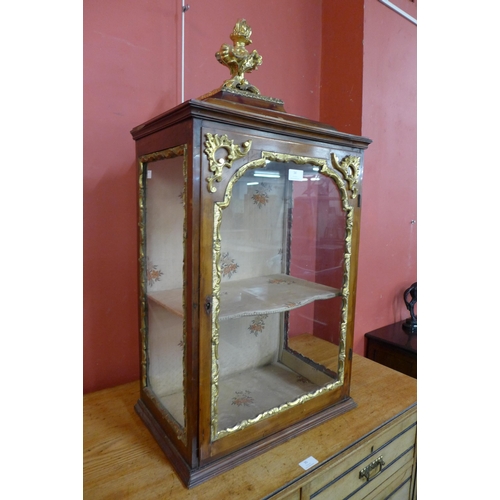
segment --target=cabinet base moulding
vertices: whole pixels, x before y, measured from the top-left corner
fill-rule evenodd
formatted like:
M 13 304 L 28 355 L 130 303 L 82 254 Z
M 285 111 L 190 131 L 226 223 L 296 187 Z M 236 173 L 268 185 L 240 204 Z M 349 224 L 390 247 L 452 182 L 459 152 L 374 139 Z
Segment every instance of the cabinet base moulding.
M 142 420 L 159 445 L 163 452 L 172 464 L 182 482 L 189 488 L 196 486 L 249 460 L 265 452 L 273 447 L 289 440 L 319 424 L 338 416 L 357 407 L 356 403 L 351 397 L 341 402 L 291 426 L 275 433 L 248 447 L 241 449 L 207 464 L 196 468 L 191 468 L 177 450 L 171 443 L 163 430 L 144 403 L 139 399 L 134 407 L 136 412 Z

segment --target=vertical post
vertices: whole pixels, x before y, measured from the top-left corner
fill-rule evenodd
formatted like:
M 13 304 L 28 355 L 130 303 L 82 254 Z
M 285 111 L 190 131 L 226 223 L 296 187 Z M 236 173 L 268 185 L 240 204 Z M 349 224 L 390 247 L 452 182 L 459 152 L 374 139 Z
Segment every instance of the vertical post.
M 185 14 L 190 7 L 189 5 L 185 5 L 185 0 L 182 0 L 181 28 L 181 103 L 184 102 L 184 72 L 185 74 L 184 66 L 185 52 L 184 54 L 185 40 L 185 19 L 184 21 Z

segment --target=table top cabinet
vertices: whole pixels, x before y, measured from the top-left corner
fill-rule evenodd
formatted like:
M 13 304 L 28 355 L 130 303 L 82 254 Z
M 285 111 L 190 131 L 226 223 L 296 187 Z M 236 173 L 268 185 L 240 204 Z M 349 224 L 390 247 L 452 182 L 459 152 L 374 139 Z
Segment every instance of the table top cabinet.
M 132 129 L 137 158 L 140 319 L 141 393 L 135 408 L 188 487 L 194 486 L 331 417 L 340 415 L 356 407 L 350 389 L 364 152 L 371 140 L 338 131 L 329 125 L 287 113 L 281 100 L 263 96 L 240 78 L 200 98 L 190 100 Z M 251 31 L 243 20 L 238 22 L 231 36 L 236 46 L 221 48 L 220 60 L 233 50 L 237 60 L 259 61 L 258 57 L 245 51 Z M 322 342 L 322 350 L 306 352 L 308 340 Z M 321 361 L 323 352 L 328 352 L 328 365 Z

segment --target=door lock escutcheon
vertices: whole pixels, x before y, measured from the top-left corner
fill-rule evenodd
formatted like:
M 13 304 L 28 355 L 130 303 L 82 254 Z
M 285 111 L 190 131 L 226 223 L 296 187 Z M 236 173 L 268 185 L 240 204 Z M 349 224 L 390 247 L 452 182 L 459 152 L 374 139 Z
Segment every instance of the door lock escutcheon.
M 207 315 L 210 315 L 212 311 L 212 296 L 208 296 L 205 301 L 205 311 Z

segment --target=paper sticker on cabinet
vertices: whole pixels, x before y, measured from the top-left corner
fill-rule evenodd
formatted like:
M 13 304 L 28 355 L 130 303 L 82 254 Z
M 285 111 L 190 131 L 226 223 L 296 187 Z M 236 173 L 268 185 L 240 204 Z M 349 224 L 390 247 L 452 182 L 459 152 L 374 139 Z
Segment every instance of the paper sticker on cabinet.
M 301 467 L 305 470 L 307 470 L 319 462 L 315 458 L 311 456 L 299 463 L 300 467 Z
M 301 170 L 293 169 L 289 169 L 288 174 L 288 178 L 289 180 L 302 181 L 303 179 L 303 171 Z

